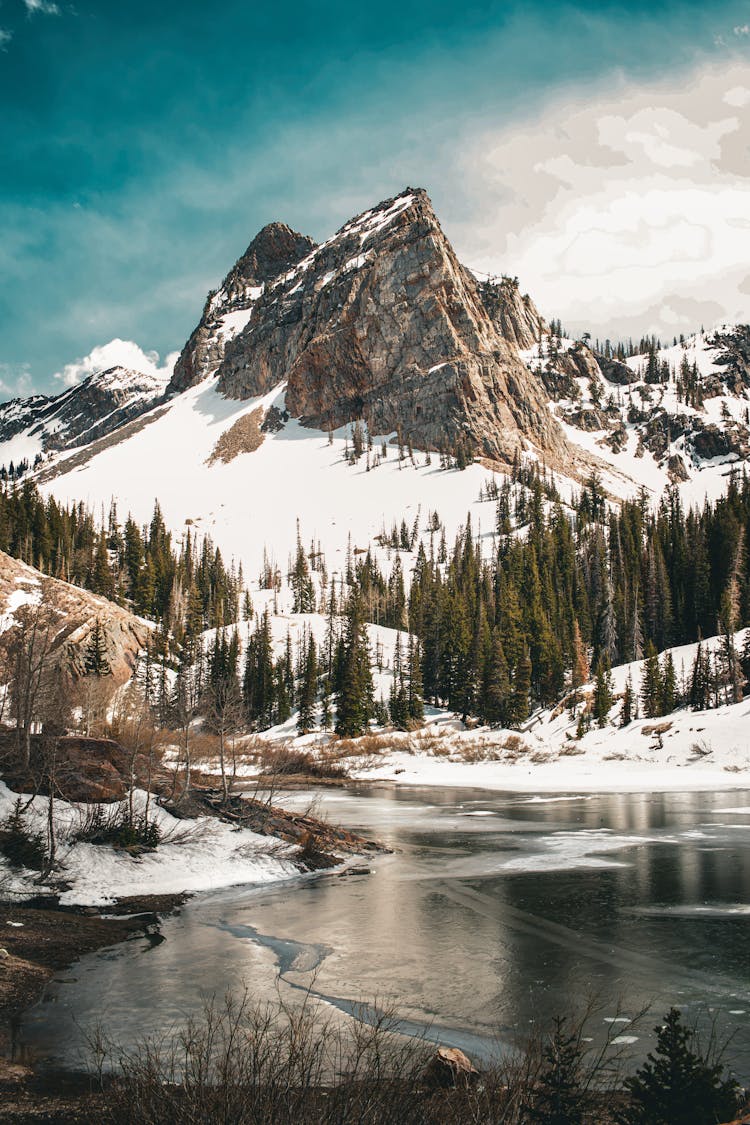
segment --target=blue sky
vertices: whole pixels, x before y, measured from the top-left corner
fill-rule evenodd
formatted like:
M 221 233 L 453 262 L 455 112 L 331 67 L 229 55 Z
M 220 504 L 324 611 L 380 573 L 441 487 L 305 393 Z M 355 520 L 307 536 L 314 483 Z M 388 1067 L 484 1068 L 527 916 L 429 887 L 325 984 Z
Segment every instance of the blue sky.
M 663 317 L 667 329 L 688 316 L 737 311 L 725 300 L 687 268 L 681 297 L 679 268 L 648 296 L 641 311 L 629 300 L 594 309 L 584 284 L 554 289 L 550 261 L 556 277 L 567 261 L 582 277 L 591 271 L 574 253 L 587 219 L 570 216 L 572 192 L 594 201 L 625 167 L 642 178 L 621 188 L 628 198 L 647 182 L 656 189 L 700 174 L 695 152 L 708 164 L 702 190 L 713 189 L 712 168 L 730 192 L 747 186 L 741 162 L 748 97 L 742 94 L 750 44 L 750 3 L 700 3 L 619 5 L 382 0 L 378 5 L 224 0 L 220 6 L 192 1 L 1 0 L 0 9 L 1 148 L 0 205 L 0 377 L 5 391 L 60 388 L 53 375 L 115 336 L 164 355 L 180 347 L 198 318 L 204 298 L 263 224 L 277 217 L 320 239 L 352 214 L 410 184 L 428 187 L 446 231 L 469 264 L 516 273 L 535 296 L 541 290 L 543 312 L 619 334 Z M 679 145 L 654 155 L 653 137 L 682 137 Z M 621 234 L 606 243 L 617 267 Z M 602 143 L 611 163 L 585 154 Z M 559 162 L 575 149 L 573 174 Z M 673 220 L 671 244 L 684 247 Z M 555 186 L 540 196 L 540 165 L 543 181 Z

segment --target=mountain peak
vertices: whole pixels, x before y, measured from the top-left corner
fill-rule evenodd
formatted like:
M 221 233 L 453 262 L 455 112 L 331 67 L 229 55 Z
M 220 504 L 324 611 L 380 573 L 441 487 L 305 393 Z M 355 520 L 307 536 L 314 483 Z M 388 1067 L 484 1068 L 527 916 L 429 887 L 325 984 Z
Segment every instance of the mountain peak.
M 231 399 L 259 397 L 286 381 L 286 409 L 309 425 L 332 429 L 361 417 L 374 435 L 401 432 L 418 447 L 435 450 L 466 445 L 486 457 L 508 462 L 529 443 L 548 454 L 561 454 L 566 444 L 548 409 L 540 383 L 526 369 L 517 350 L 522 337 L 526 344 L 536 310 L 512 306 L 504 289 L 494 295 L 500 310 L 493 308 L 473 274 L 458 262 L 425 189 L 409 187 L 347 221 L 336 233 L 318 245 L 279 222 L 263 228 L 208 303 L 202 320 L 177 363 L 169 391 L 179 392 L 217 371 L 221 391 Z M 525 320 L 518 332 L 510 333 L 507 323 Z
M 228 281 L 236 274 L 241 276 L 249 284 L 256 286 L 272 280 L 285 270 L 305 256 L 316 246 L 311 238 L 295 231 L 283 222 L 275 221 L 263 227 L 254 238 L 243 255 L 234 266 L 222 288 L 226 288 Z
M 178 393 L 204 378 L 221 363 L 227 342 L 247 323 L 249 311 L 265 285 L 304 258 L 315 249 L 315 241 L 281 222 L 273 221 L 261 229 L 229 272 L 218 290 L 209 294 L 199 323 L 178 358 L 168 390 L 170 394 Z

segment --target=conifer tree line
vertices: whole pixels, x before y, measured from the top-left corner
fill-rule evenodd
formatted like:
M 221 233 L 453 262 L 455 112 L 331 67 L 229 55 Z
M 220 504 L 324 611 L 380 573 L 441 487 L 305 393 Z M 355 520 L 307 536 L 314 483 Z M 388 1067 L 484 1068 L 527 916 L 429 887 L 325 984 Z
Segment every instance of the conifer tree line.
M 126 606 L 164 626 L 176 638 L 237 620 L 243 574 L 225 565 L 220 552 L 207 537 L 200 539 L 188 530 L 181 542 L 176 544 L 165 523 L 157 502 L 149 525 L 140 528 L 130 516 L 121 525 L 114 502 L 106 519 L 99 520 L 81 503 L 63 507 L 52 496 L 45 500 L 32 481 L 0 488 L 0 549 L 51 576 L 71 582 Z
M 65 508 L 41 498 L 31 482 L 0 492 L 0 547 L 51 574 L 71 580 L 129 605 L 160 623 L 147 658 L 150 695 L 163 723 L 179 727 L 207 706 L 219 727 L 231 711 L 233 725 L 260 730 L 286 721 L 297 711 L 300 733 L 322 726 L 349 737 L 364 732 L 373 718 L 406 729 L 421 721 L 425 702 L 446 707 L 496 726 L 518 727 L 537 705 L 551 705 L 593 678 L 595 687 L 589 721 L 606 722 L 613 702 L 610 668 L 646 657 L 643 683 L 629 686 L 622 704 L 622 720 L 665 714 L 680 704 L 703 708 L 740 699 L 750 671 L 750 647 L 738 652 L 734 634 L 750 621 L 750 577 L 747 546 L 750 532 L 750 480 L 734 474 L 722 499 L 685 511 L 676 487 L 668 490 L 655 510 L 644 492 L 616 507 L 609 505 L 600 481 L 593 475 L 577 497 L 565 506 L 544 469 L 517 463 L 509 477 L 482 489 L 492 531 L 479 538 L 469 517 L 450 547 L 438 512 L 419 518 L 418 539 L 407 523 L 381 544 L 392 558 L 388 573 L 372 551 L 354 552 L 350 543 L 342 573 L 330 578 L 319 548 L 304 549 L 299 534 L 288 572 L 293 612 L 326 614 L 324 639 L 304 625 L 295 644 L 289 635 L 279 655 L 273 642 L 270 611 L 255 616 L 247 593 L 242 604 L 248 630 L 243 657 L 236 629 L 221 629 L 208 652 L 202 650 L 200 635 L 206 628 L 238 624 L 242 578 L 209 543 L 187 535 L 175 546 L 157 506 L 150 524 L 141 530 L 129 517 L 122 527 L 113 508 L 103 528 L 81 504 Z M 387 699 L 374 697 L 373 668 L 383 657 L 368 644 L 368 622 L 401 631 L 393 656 L 392 686 Z M 663 650 L 716 634 L 723 638 L 714 656 L 701 645 L 695 667 L 680 678 Z

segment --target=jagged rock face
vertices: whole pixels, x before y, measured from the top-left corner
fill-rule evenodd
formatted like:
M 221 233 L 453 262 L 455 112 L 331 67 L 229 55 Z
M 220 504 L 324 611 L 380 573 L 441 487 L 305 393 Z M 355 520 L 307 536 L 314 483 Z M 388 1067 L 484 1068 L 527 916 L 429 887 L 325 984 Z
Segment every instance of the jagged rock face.
M 732 393 L 741 394 L 745 388 L 750 387 L 750 325 L 735 325 L 731 331 L 718 332 L 712 342 L 719 352 L 715 363 L 723 370 L 723 381 Z
M 219 387 L 229 397 L 242 399 L 262 395 L 286 380 L 286 406 L 290 414 L 318 428 L 333 428 L 362 417 L 373 434 L 385 435 L 399 430 L 420 448 L 439 449 L 467 439 L 476 453 L 507 462 L 527 443 L 546 453 L 561 456 L 566 444 L 548 409 L 541 384 L 524 366 L 515 343 L 505 338 L 484 304 L 475 277 L 460 265 L 439 224 L 425 191 L 409 190 L 354 219 L 275 281 L 266 285 L 253 304 L 245 327 L 228 343 L 219 371 Z
M 313 240 L 281 223 L 272 223 L 262 229 L 226 277 L 218 291 L 209 295 L 201 319 L 178 359 L 169 388 L 169 393 L 176 393 L 202 380 L 220 365 L 228 342 L 247 322 L 249 311 L 265 285 L 303 259 L 315 246 Z
M 531 298 L 526 294 L 521 294 L 517 278 L 503 277 L 498 281 L 487 280 L 479 282 L 479 292 L 486 310 L 504 338 L 512 342 L 520 349 L 528 349 L 536 343 L 547 328 L 546 324 Z
M 56 396 L 37 395 L 26 399 L 16 399 L 0 405 L 0 445 L 21 434 L 37 439 L 42 451 L 57 451 L 79 447 L 110 433 L 151 407 L 164 396 L 166 381 L 159 376 L 116 367 L 92 375 Z

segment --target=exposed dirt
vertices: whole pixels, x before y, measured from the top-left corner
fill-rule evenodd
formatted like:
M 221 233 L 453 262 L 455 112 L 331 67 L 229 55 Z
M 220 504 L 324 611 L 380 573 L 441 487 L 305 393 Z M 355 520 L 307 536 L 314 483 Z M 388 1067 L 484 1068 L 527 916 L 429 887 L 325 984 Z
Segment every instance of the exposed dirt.
M 263 411 L 260 407 L 250 413 L 242 416 L 227 430 L 218 439 L 207 461 L 209 467 L 217 462 L 228 463 L 241 454 L 256 451 L 264 441 L 264 434 L 261 430 L 261 424 L 263 420 Z
M 185 899 L 184 895 L 124 898 L 103 917 L 94 908 L 66 908 L 59 905 L 53 896 L 40 896 L 37 900 L 24 902 L 0 901 L 0 1069 L 0 1121 L 94 1121 L 97 1116 L 88 1116 L 95 1106 L 88 1098 L 89 1080 L 70 1076 L 37 1074 L 34 1070 L 34 1059 L 25 1056 L 17 1041 L 22 1013 L 43 996 L 46 985 L 60 972 L 86 954 L 131 938 L 156 933 L 160 915 L 176 909 Z

